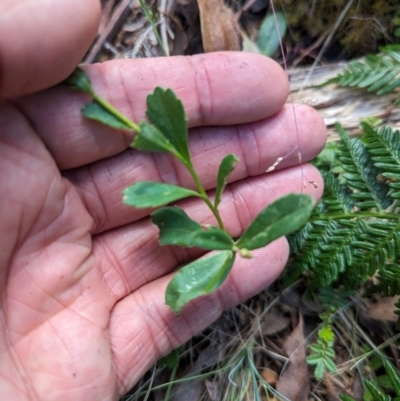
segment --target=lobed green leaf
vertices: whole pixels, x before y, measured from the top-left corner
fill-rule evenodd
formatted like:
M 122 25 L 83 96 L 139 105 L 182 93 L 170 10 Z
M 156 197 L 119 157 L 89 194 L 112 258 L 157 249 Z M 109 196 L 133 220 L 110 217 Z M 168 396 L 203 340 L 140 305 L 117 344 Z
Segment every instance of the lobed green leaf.
M 236 255 L 231 251 L 223 251 L 197 260 L 182 268 L 173 278 L 167 287 L 166 294 L 166 304 L 170 306 L 173 312 L 178 315 L 181 313 L 183 307 L 190 301 L 200 296 L 208 294 L 216 290 L 225 280 L 231 270 Z
M 188 162 L 190 158 L 188 146 L 187 122 L 182 102 L 178 99 L 173 91 L 169 89 L 165 90 L 159 87 L 157 87 L 152 94 L 147 97 L 147 115 L 150 120 L 162 133 L 175 149 L 177 153 L 181 156 L 181 160 Z
M 96 101 L 94 101 L 89 103 L 85 104 L 81 110 L 82 115 L 88 118 L 99 122 L 110 127 L 117 129 L 129 130 L 132 131 L 132 127 L 131 127 L 118 118 L 108 110 Z
M 200 196 L 197 192 L 185 188 L 163 183 L 142 181 L 126 188 L 123 192 L 123 200 L 125 204 L 138 208 L 155 207 L 162 206 L 174 201 L 192 196 Z
M 313 199 L 307 195 L 301 195 L 291 194 L 278 199 L 259 213 L 240 238 L 236 244 L 238 248 L 244 248 L 251 250 L 263 247 L 280 237 L 289 233 L 299 228 L 306 223 L 311 213 L 314 203 Z
M 217 178 L 217 182 L 214 205 L 216 207 L 220 204 L 221 198 L 222 193 L 225 187 L 229 176 L 233 170 L 236 164 L 240 160 L 233 154 L 227 154 L 222 161 L 219 167 Z

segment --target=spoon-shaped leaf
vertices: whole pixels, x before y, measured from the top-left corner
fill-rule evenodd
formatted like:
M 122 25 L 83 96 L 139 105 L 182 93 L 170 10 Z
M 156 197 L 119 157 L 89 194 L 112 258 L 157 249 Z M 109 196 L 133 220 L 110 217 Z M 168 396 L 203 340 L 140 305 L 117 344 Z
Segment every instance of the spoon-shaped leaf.
M 232 250 L 235 244 L 232 238 L 224 231 L 219 228 L 214 226 L 211 226 L 205 230 L 198 230 L 192 233 L 190 239 L 192 246 L 199 247 L 203 249 L 212 250 Z
M 190 159 L 188 147 L 187 128 L 187 121 L 182 103 L 176 96 L 173 91 L 169 89 L 165 90 L 159 87 L 157 87 L 152 94 L 147 97 L 147 114 L 150 120 L 162 133 L 170 142 L 181 156 L 184 161 L 189 162 Z
M 123 192 L 123 200 L 125 204 L 138 208 L 153 207 L 158 207 L 180 199 L 192 196 L 201 196 L 197 192 L 184 188 L 168 184 L 155 182 L 148 182 L 142 181 L 126 188 Z
M 167 287 L 166 294 L 166 304 L 170 306 L 174 313 L 178 315 L 181 313 L 183 307 L 190 301 L 198 297 L 215 291 L 224 281 L 228 275 L 232 267 L 235 257 L 235 253 L 228 251 L 223 251 L 212 255 L 199 259 L 182 268 L 173 278 Z
M 185 247 L 191 247 L 193 246 L 191 242 L 190 237 L 194 231 L 201 230 L 201 225 L 192 219 L 180 208 L 175 206 L 176 207 L 165 207 L 156 211 L 151 214 L 152 222 L 157 225 L 160 231 L 159 236 L 159 241 L 161 245 L 179 245 Z
M 142 151 L 157 152 L 169 152 L 175 154 L 176 152 L 174 147 L 166 137 L 162 133 L 158 128 L 144 121 L 140 123 L 140 130 L 136 136 L 131 146 Z
M 289 233 L 299 228 L 306 223 L 311 213 L 314 204 L 314 200 L 310 196 L 306 195 L 289 194 L 275 201 L 259 213 L 240 238 L 235 245 L 239 248 L 244 248 L 251 250 L 263 247 L 280 237 Z
M 212 226 L 208 228 L 203 228 L 200 224 L 193 220 L 181 209 L 176 207 L 166 207 L 153 212 L 151 216 L 153 223 L 157 225 L 160 231 L 159 238 L 160 245 L 178 245 L 184 247 L 198 247 L 209 250 L 231 250 L 234 245 L 233 239 L 224 231 L 216 227 Z
M 228 177 L 233 170 L 236 164 L 240 160 L 233 154 L 227 154 L 222 161 L 219 167 L 217 178 L 217 184 L 216 189 L 215 200 L 214 202 L 216 208 L 220 202 L 222 193 L 226 185 Z
M 96 101 L 94 101 L 89 103 L 85 104 L 81 110 L 82 115 L 88 118 L 99 122 L 105 125 L 116 129 L 133 130 L 133 128 L 120 119 L 120 118 L 108 110 L 103 106 Z
M 93 91 L 91 83 L 89 78 L 85 72 L 84 70 L 79 67 L 77 67 L 72 73 L 64 82 L 69 85 L 71 89 L 78 90 L 82 91 L 92 96 L 93 96 Z

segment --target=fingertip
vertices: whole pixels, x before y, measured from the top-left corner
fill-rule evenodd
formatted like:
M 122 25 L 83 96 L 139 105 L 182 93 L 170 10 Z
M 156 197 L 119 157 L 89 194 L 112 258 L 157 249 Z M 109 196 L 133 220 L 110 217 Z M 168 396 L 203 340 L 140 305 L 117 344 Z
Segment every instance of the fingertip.
M 203 116 L 203 120 L 210 121 L 214 124 L 218 125 L 230 123 L 254 122 L 271 116 L 281 110 L 287 100 L 289 92 L 289 84 L 286 73 L 274 60 L 258 54 L 242 52 L 219 52 L 202 55 L 194 56 L 192 63 L 194 65 L 197 87 L 209 86 L 209 99 L 203 99 L 201 111 L 206 114 L 209 110 L 209 115 Z M 224 114 L 226 118 L 221 121 L 220 115 L 217 119 L 211 114 L 213 110 L 220 110 L 220 104 L 225 104 L 226 109 Z M 232 102 L 226 102 L 228 92 Z M 235 122 L 235 115 L 239 117 Z
M 71 0 L 67 1 L 53 0 L 32 0 L 7 2 L 0 6 L 0 97 L 9 98 L 20 96 L 38 91 L 54 85 L 67 77 L 81 60 L 96 35 L 101 13 L 101 5 L 99 0 Z

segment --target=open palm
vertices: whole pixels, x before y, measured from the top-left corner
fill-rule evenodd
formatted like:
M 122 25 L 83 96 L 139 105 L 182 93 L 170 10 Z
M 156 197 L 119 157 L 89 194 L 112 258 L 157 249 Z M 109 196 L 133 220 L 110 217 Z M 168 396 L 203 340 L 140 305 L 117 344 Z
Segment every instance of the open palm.
M 268 286 L 280 272 L 289 256 L 285 238 L 276 241 L 249 260 L 238 260 L 225 284 L 215 293 L 192 302 L 178 319 L 164 303 L 165 289 L 176 267 L 200 255 L 199 251 L 158 246 L 157 230 L 148 217 L 149 211 L 136 210 L 121 204 L 121 190 L 138 180 L 158 180 L 193 188 L 190 178 L 168 155 L 141 154 L 129 149 L 130 136 L 82 119 L 78 111 L 86 100 L 85 96 L 60 86 L 39 93 L 4 102 L 0 105 L 0 295 L 0 400 L 115 400 L 131 388 L 155 361 L 183 343 L 212 322 L 228 307 L 248 298 Z M 224 154 L 235 153 L 240 159 L 221 205 L 221 213 L 231 234 L 237 237 L 257 213 L 280 195 L 302 189 L 304 180 L 318 182 L 318 188 L 308 184 L 303 190 L 318 198 L 323 186 L 318 172 L 310 166 L 297 167 L 299 146 L 304 160 L 309 160 L 322 148 L 325 139 L 323 123 L 313 110 L 302 106 L 296 109 L 300 140 L 299 144 L 291 107 L 283 106 L 287 93 L 287 80 L 277 65 L 268 59 L 253 55 L 216 53 L 206 56 L 149 60 L 115 61 L 86 68 L 97 91 L 136 122 L 144 118 L 145 97 L 157 85 L 173 88 L 183 101 L 191 128 L 190 145 L 194 162 L 206 187 L 212 190 L 218 165 Z M 68 71 L 54 73 L 51 64 L 37 62 L 43 73 L 19 87 L 23 73 L 6 66 L 4 70 L 3 97 L 10 97 L 39 89 L 59 81 Z M 214 221 L 208 210 L 196 200 L 187 200 L 181 203 L 190 216 L 205 223 Z M 83 17 L 81 29 L 89 39 L 98 19 L 87 4 L 87 22 Z M 272 174 L 262 174 L 282 155 L 283 160 Z M 68 49 L 74 46 L 74 36 L 63 45 Z M 74 57 L 69 58 L 69 71 L 74 67 Z

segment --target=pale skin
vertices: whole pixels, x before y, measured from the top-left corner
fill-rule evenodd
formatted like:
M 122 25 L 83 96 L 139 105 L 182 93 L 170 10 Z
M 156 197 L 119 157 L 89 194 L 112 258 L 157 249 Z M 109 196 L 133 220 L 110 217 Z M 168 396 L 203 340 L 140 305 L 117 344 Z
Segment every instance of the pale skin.
M 122 204 L 121 190 L 138 180 L 158 180 L 193 188 L 190 178 L 180 165 L 167 156 L 141 153 L 128 149 L 132 134 L 114 131 L 82 118 L 78 110 L 88 99 L 82 94 L 72 93 L 64 86 L 54 86 L 65 78 L 80 60 L 93 39 L 99 22 L 100 6 L 97 0 L 1 0 L 0 8 L 0 239 L 0 400 L 115 401 L 130 389 L 156 361 L 215 321 L 224 310 L 262 291 L 280 274 L 288 258 L 288 243 L 283 237 L 246 260 L 238 258 L 230 276 L 217 292 L 192 302 L 177 318 L 164 303 L 165 288 L 177 266 L 201 255 L 198 251 L 190 251 L 172 247 L 158 247 L 156 228 L 149 219 L 149 210 L 136 210 Z M 325 141 L 325 127 L 317 113 L 306 106 L 295 106 L 298 129 L 297 135 L 291 105 L 284 105 L 288 94 L 288 82 L 281 68 L 270 59 L 243 53 L 217 53 L 192 57 L 116 61 L 85 67 L 96 91 L 136 122 L 144 118 L 146 96 L 158 85 L 172 88 L 183 101 L 190 125 L 190 145 L 195 165 L 206 188 L 212 192 L 218 164 L 224 155 L 234 152 L 240 159 L 221 205 L 221 213 L 229 233 L 237 237 L 260 210 L 282 194 L 301 191 L 319 199 L 323 189 L 322 179 L 316 169 L 307 164 L 298 166 L 299 138 L 303 161 L 308 161 L 320 151 Z M 197 199 L 180 203 L 191 217 L 205 223 L 213 222 L 211 214 Z M 284 157 L 272 172 L 264 173 L 280 157 Z

